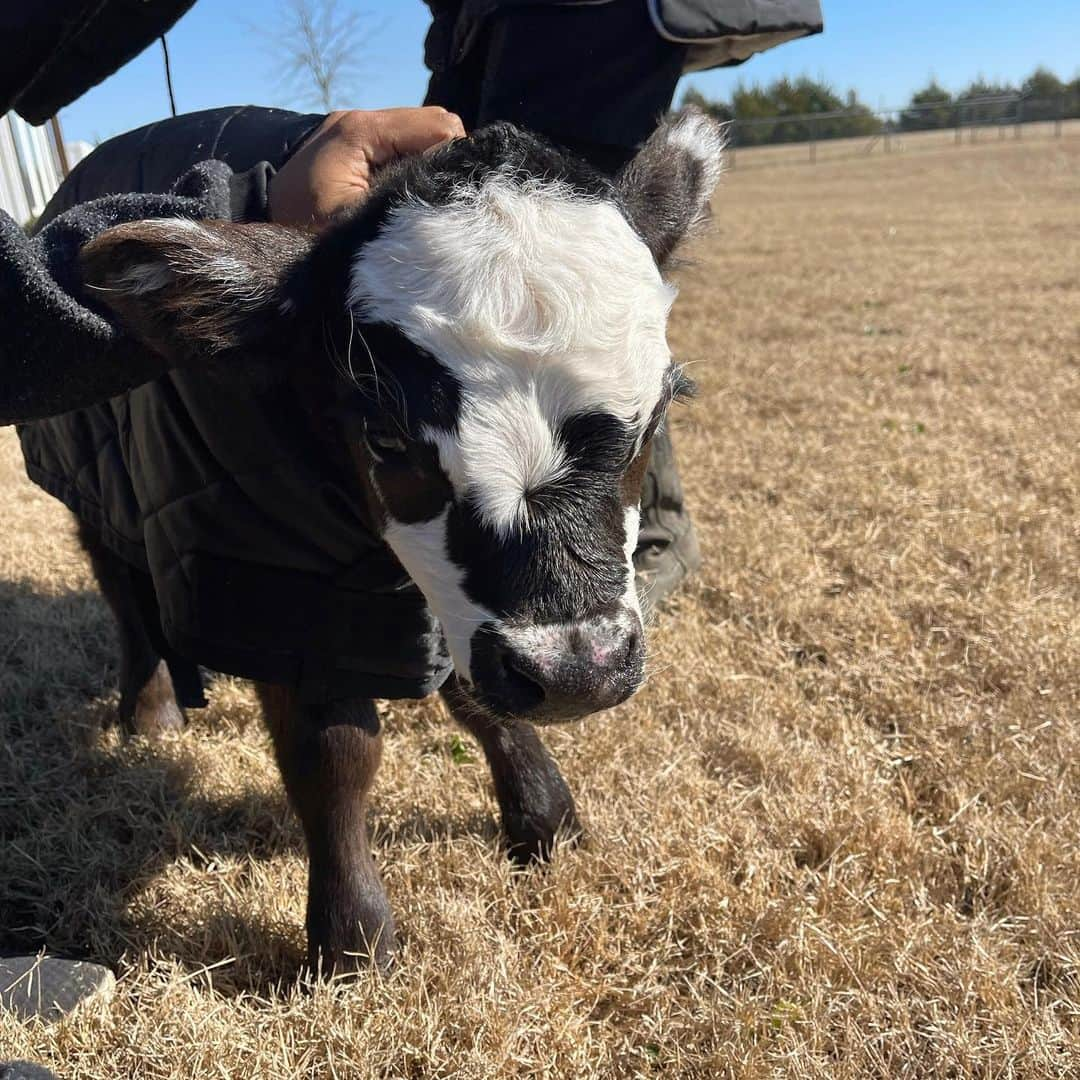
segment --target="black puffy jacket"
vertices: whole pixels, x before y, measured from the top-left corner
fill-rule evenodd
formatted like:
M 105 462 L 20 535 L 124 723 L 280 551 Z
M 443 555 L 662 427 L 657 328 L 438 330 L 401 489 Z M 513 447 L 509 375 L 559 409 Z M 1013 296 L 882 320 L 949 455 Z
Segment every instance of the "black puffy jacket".
M 40 124 L 122 66 L 168 30 L 194 4 L 192 0 L 36 0 L 6 0 L 0 6 L 0 115 L 12 108 L 33 124 Z
M 686 46 L 684 71 L 693 71 L 742 63 L 751 56 L 788 41 L 821 32 L 823 28 L 820 0 L 425 0 L 434 13 L 439 32 L 450 37 L 444 49 L 428 49 L 429 63 L 435 53 L 441 53 L 453 63 L 462 60 L 482 31 L 485 20 L 494 14 L 509 11 L 516 7 L 595 5 L 609 3 L 639 3 L 646 7 L 656 32 L 665 39 Z

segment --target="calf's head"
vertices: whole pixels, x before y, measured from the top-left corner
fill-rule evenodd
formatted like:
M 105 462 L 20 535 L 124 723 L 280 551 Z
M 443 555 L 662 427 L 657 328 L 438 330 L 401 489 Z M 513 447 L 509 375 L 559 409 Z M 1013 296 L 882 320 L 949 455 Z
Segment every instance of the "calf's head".
M 637 538 L 640 489 L 652 439 L 670 404 L 688 387 L 666 344 L 666 320 L 675 293 L 661 273 L 679 242 L 701 217 L 720 171 L 721 129 L 701 113 L 684 113 L 665 122 L 614 182 L 513 126 L 495 126 L 392 169 L 365 205 L 319 238 L 271 226 L 159 221 L 118 227 L 97 239 L 83 252 L 86 277 L 136 334 L 167 355 L 212 351 L 288 357 L 324 383 L 338 430 L 386 541 L 439 618 L 457 673 L 473 702 L 493 716 L 526 716 L 539 721 L 570 719 L 619 703 L 636 691 L 643 677 L 644 639 L 632 559 Z

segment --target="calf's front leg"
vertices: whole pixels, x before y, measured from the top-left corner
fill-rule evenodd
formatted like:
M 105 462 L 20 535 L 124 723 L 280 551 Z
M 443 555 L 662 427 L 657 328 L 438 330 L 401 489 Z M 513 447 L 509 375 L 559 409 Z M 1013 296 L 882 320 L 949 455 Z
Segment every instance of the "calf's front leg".
M 367 797 L 381 758 L 380 722 L 371 700 L 351 700 L 323 705 L 302 705 L 291 687 L 262 685 L 259 689 L 285 787 L 303 825 L 309 857 L 307 925 L 309 962 L 313 970 L 329 974 L 355 969 L 371 962 L 384 966 L 392 956 L 395 933 L 393 916 L 370 851 L 365 819 Z
M 582 833 L 572 795 L 556 763 L 544 745 L 534 725 L 522 720 L 493 720 L 471 705 L 452 676 L 442 692 L 454 718 L 478 740 L 489 764 L 511 859 L 521 865 L 550 859 L 558 831 L 576 839 Z

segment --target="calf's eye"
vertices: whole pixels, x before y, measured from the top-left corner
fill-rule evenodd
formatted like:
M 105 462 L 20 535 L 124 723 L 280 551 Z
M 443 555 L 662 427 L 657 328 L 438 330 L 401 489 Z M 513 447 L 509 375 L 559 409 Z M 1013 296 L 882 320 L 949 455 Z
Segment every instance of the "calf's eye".
M 391 431 L 365 428 L 365 438 L 370 448 L 378 458 L 388 458 L 404 455 L 407 450 L 407 444 L 404 438 L 399 434 Z

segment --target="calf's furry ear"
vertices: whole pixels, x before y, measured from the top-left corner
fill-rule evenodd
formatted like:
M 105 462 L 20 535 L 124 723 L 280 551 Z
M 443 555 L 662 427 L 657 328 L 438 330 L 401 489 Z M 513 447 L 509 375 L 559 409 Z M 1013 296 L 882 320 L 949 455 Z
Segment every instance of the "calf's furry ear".
M 691 107 L 667 116 L 616 179 L 616 186 L 626 213 L 662 268 L 667 263 L 678 245 L 707 215 L 708 201 L 719 180 L 723 168 L 722 154 L 726 139 L 726 126 L 699 109 Z
M 108 229 L 85 246 L 79 256 L 88 295 L 113 311 L 125 328 L 146 345 L 169 357 L 224 352 L 262 338 L 282 316 L 282 283 L 287 270 L 307 252 L 311 240 L 304 233 L 268 224 L 241 224 L 176 218 L 133 222 Z

